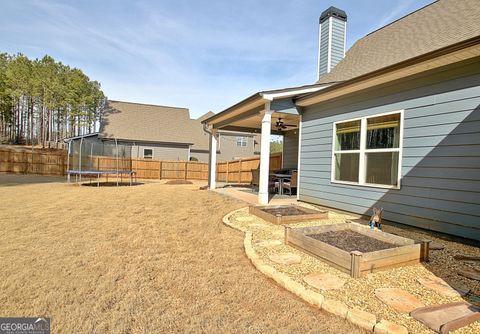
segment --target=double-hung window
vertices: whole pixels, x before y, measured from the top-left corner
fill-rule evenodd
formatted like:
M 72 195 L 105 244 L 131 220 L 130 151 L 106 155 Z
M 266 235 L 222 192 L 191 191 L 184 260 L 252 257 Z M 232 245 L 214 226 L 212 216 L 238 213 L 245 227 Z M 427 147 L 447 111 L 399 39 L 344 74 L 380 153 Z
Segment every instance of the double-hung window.
M 403 111 L 371 116 L 334 123 L 334 135 L 332 165 L 332 182 L 394 188 L 400 188 L 402 136 Z
M 240 147 L 246 147 L 247 145 L 247 138 L 245 137 L 236 137 L 236 145 Z

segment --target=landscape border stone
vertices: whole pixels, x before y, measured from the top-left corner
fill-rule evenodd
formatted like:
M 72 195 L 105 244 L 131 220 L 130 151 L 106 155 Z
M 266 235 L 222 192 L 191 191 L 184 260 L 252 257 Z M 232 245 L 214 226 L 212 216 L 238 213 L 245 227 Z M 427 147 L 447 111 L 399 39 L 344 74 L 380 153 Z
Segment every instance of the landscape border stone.
M 408 333 L 407 329 L 403 326 L 383 320 L 377 323 L 377 317 L 373 314 L 357 309 L 350 309 L 342 302 L 326 298 L 321 294 L 305 287 L 285 274 L 280 272 L 273 267 L 265 263 L 255 251 L 252 244 L 252 231 L 245 231 L 244 244 L 245 253 L 255 268 L 268 277 L 273 280 L 279 285 L 302 299 L 308 303 L 318 308 L 345 319 L 355 325 L 365 329 L 373 333 L 390 333 L 394 334 L 401 333 Z M 231 216 L 246 208 L 240 208 L 229 213 L 222 218 L 222 221 L 225 225 L 238 230 L 230 221 Z M 389 330 L 394 327 L 395 331 Z M 374 331 L 378 325 L 377 332 Z

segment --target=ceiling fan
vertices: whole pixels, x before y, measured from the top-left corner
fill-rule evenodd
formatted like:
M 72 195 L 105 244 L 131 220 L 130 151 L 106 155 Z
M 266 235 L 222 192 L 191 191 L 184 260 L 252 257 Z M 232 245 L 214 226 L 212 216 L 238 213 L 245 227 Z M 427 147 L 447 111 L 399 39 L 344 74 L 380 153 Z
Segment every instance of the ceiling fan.
M 279 131 L 281 131 L 287 129 L 289 127 L 295 127 L 298 125 L 290 124 L 285 124 L 282 120 L 282 118 L 278 118 L 277 123 L 276 121 L 276 126 Z

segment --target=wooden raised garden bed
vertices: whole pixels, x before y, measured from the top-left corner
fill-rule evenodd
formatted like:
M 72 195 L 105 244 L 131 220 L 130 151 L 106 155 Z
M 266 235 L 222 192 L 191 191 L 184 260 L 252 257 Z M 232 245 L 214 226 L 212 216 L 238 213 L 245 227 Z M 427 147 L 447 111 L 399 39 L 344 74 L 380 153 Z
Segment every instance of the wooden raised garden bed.
M 328 211 L 321 211 L 302 207 L 295 205 L 283 205 L 279 206 L 249 206 L 249 213 L 257 216 L 265 220 L 275 224 L 286 224 L 304 221 L 320 219 L 324 219 L 328 218 Z
M 413 264 L 428 260 L 429 246 L 430 241 L 417 241 L 383 232 L 376 229 L 372 231 L 369 226 L 348 222 L 347 223 L 300 228 L 285 227 L 285 243 L 317 257 L 332 266 L 357 278 L 368 273 L 389 268 Z

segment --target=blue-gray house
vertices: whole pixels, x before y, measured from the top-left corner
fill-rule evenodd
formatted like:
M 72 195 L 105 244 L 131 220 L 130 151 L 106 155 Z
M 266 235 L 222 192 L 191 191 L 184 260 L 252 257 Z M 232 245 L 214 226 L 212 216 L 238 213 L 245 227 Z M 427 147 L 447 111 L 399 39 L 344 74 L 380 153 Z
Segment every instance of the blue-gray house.
M 285 146 L 293 141 L 287 161 L 296 161 L 299 174 L 298 200 L 361 214 L 370 214 L 372 206 L 383 207 L 388 220 L 463 237 L 480 240 L 480 19 L 480 7 L 476 0 L 439 0 L 376 31 L 357 41 L 338 64 L 327 71 L 323 70 L 317 82 L 311 85 L 257 93 L 204 121 L 211 135 L 211 148 L 216 146 L 215 133 L 220 129 L 239 129 L 243 131 L 262 132 L 259 203 L 268 203 L 269 146 L 262 143 L 269 143 L 271 133 L 285 133 Z M 347 20 L 344 12 L 330 8 L 326 13 L 327 19 L 333 22 Z M 323 50 L 328 58 L 330 46 L 319 45 L 319 67 Z M 278 119 L 295 127 L 278 127 Z M 210 187 L 215 188 L 215 180 L 211 176 Z M 211 161 L 216 161 L 213 153 Z

